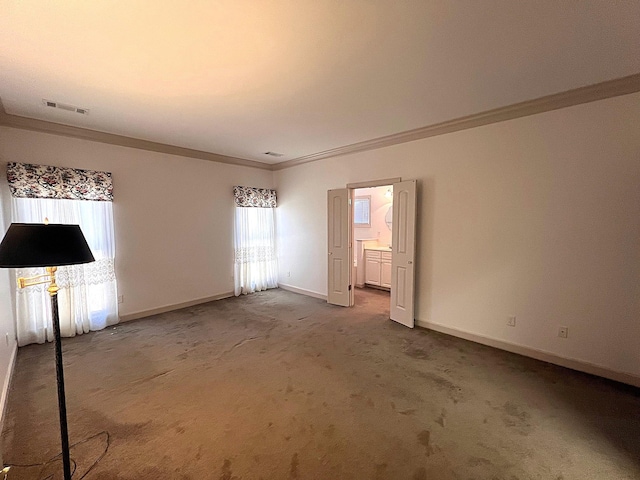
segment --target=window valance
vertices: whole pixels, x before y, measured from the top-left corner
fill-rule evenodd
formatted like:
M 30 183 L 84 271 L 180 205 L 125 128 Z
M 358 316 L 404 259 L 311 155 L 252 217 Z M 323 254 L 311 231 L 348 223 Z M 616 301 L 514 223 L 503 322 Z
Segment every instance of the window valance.
M 277 206 L 276 199 L 276 191 L 272 189 L 265 189 L 250 187 L 238 186 L 234 186 L 234 192 L 235 204 L 240 207 L 251 207 L 274 208 Z
M 106 172 L 21 163 L 8 163 L 7 168 L 7 177 L 12 196 L 22 198 L 46 198 L 101 201 L 113 201 L 112 173 Z

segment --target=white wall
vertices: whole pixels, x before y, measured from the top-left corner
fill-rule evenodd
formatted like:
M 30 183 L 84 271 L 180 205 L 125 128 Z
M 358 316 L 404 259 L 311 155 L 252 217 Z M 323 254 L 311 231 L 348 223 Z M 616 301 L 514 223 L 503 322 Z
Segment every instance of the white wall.
M 120 315 L 129 315 L 226 293 L 233 291 L 233 200 L 232 187 L 237 184 L 267 188 L 272 187 L 273 175 L 270 171 L 206 161 L 5 127 L 0 127 L 0 174 L 5 177 L 4 164 L 11 161 L 109 171 L 113 173 L 114 191 L 114 214 L 116 245 L 116 271 L 119 293 L 124 296 L 124 303 L 120 305 Z
M 390 186 L 374 187 L 357 189 L 353 192 L 355 196 L 371 196 L 371 206 L 370 227 L 354 227 L 354 240 L 367 239 L 377 239 L 380 245 L 385 246 L 391 244 L 391 231 L 387 226 L 385 219 L 387 213 L 392 204 L 392 198 L 384 197 Z
M 9 274 L 10 270 L 6 269 L 0 269 L 0 390 L 0 431 L 2 430 L 7 396 L 10 378 L 12 373 L 17 346 L 14 313 Z M 3 237 L 8 223 L 4 219 L 4 212 L 1 191 L 0 192 L 0 241 Z M 0 447 L 0 463 L 2 449 Z
M 418 180 L 418 223 L 416 285 L 417 319 L 582 361 L 640 377 L 640 134 L 640 94 L 633 94 L 366 152 L 319 161 L 275 172 L 279 198 L 278 219 L 281 272 L 291 271 L 287 283 L 304 290 L 326 295 L 327 214 L 326 197 L 328 189 L 345 187 L 347 183 L 394 177 Z M 569 339 L 560 339 L 557 335 L 558 325 L 569 326 Z M 505 326 L 509 315 L 517 315 L 517 328 Z

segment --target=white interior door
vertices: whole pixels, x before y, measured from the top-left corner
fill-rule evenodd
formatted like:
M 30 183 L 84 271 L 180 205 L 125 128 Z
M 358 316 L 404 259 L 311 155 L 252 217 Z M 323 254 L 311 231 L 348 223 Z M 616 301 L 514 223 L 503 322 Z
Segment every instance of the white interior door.
M 390 319 L 412 328 L 414 324 L 415 242 L 416 202 L 416 180 L 393 183 L 393 212 L 392 235 L 392 261 Z
M 351 210 L 350 205 L 350 191 L 346 189 L 328 190 L 328 292 L 327 299 L 328 303 L 347 307 L 353 305 L 353 294 L 351 278 L 352 270 L 351 266 L 353 262 L 350 245 L 351 240 L 350 223 Z

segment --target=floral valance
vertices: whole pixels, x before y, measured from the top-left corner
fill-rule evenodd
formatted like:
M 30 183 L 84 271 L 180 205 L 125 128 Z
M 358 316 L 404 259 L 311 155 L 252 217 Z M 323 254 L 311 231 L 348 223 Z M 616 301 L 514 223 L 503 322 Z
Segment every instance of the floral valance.
M 7 177 L 11 192 L 14 197 L 27 198 L 45 198 L 102 201 L 113 201 L 112 173 L 87 170 L 21 163 L 8 163 L 7 168 Z
M 240 207 L 253 207 L 274 208 L 277 206 L 276 201 L 276 191 L 272 189 L 265 189 L 250 187 L 238 186 L 234 186 L 234 192 L 235 204 Z

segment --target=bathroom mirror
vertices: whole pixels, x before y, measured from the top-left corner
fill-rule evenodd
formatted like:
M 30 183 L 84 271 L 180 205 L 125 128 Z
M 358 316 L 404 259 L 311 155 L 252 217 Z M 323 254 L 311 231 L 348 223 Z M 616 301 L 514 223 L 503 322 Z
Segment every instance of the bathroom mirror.
M 385 222 L 389 230 L 393 229 L 392 228 L 393 208 L 394 207 L 390 206 L 385 216 Z

